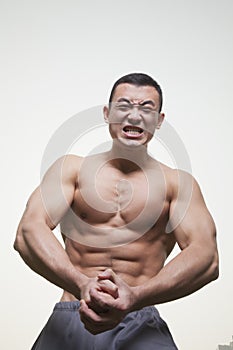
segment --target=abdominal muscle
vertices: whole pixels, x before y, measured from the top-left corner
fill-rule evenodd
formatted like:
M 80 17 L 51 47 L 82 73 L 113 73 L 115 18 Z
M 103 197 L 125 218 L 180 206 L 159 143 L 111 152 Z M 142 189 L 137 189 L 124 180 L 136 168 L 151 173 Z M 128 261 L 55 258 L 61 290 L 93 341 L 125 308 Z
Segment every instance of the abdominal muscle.
M 110 268 L 130 286 L 137 286 L 144 283 L 156 275 L 164 265 L 166 259 L 173 248 L 175 243 L 174 239 L 171 234 L 169 235 L 156 233 L 155 230 L 151 230 L 135 241 L 121 246 L 109 248 L 99 248 L 87 246 L 79 243 L 63 235 L 65 238 L 65 249 L 73 265 L 83 274 L 91 278 L 95 277 L 101 272 L 109 268 Z M 66 291 L 64 291 L 61 301 L 71 301 L 76 299 L 73 295 Z

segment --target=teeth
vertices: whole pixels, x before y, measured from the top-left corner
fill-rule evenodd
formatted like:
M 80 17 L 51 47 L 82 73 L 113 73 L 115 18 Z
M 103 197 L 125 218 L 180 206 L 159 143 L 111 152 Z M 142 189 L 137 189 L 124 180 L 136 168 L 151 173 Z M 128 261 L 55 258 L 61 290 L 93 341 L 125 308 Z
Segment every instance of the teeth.
M 141 133 L 138 131 L 132 130 L 128 130 L 125 132 L 135 135 L 136 135 Z
M 132 127 L 126 127 L 125 130 L 125 132 L 135 135 L 142 133 L 141 132 L 141 130 L 140 129 L 132 128 L 134 127 L 130 128 Z

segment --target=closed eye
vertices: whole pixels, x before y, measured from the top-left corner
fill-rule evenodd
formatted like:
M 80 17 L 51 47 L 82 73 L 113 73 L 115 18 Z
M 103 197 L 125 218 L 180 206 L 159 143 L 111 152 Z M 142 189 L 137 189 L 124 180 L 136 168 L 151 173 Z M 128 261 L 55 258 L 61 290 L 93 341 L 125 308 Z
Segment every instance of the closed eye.
M 129 111 L 132 107 L 130 105 L 122 104 L 121 105 L 117 105 L 117 109 L 121 110 L 122 111 Z
M 145 113 L 152 113 L 154 110 L 152 108 L 146 107 L 141 107 L 140 110 Z

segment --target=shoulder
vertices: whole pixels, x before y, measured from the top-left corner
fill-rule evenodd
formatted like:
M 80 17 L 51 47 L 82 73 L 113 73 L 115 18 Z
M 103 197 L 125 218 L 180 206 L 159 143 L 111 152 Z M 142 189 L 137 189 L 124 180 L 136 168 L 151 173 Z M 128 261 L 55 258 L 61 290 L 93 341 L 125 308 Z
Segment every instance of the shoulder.
M 67 154 L 60 157 L 51 165 L 45 174 L 43 178 L 43 180 L 45 180 L 49 178 L 71 178 L 74 180 L 76 179 L 80 169 L 82 163 L 84 158 L 76 155 L 71 154 Z
M 85 158 L 77 155 L 71 154 L 67 154 L 58 159 L 58 163 L 60 163 L 61 164 L 64 171 L 68 170 L 76 172 L 78 172 Z
M 190 196 L 191 193 L 199 192 L 200 194 L 200 187 L 197 181 L 193 175 L 186 171 L 179 169 L 172 168 L 164 164 L 159 162 L 159 164 L 163 173 L 165 179 L 168 192 L 170 193 L 172 198 L 177 198 L 178 194 L 181 195 L 181 194 Z
M 80 165 L 81 165 L 81 164 L 83 160 L 85 158 L 77 155 L 72 154 L 69 154 L 65 155 L 57 159 L 59 160 L 56 161 L 61 162 L 65 165 L 76 166 L 76 167 Z

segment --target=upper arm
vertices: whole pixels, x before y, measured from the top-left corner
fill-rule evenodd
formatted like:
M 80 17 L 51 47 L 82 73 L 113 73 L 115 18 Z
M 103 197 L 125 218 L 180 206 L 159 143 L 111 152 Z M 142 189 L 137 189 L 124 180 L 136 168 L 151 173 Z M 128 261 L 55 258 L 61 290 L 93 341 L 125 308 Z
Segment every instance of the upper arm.
M 23 216 L 21 222 L 28 225 L 38 222 L 45 222 L 51 229 L 55 228 L 70 206 L 73 200 L 77 178 L 77 161 L 78 157 L 72 156 L 64 156 L 56 161 L 49 169 L 46 173 L 40 185 L 32 194 L 29 199 Z
M 216 242 L 215 238 L 216 234 L 215 224 L 207 208 L 199 186 L 197 182 L 190 174 L 180 171 L 176 180 L 174 185 L 173 194 L 170 206 L 170 222 L 169 222 L 171 230 L 174 234 L 177 242 L 182 250 L 191 244 L 201 245 L 200 247 L 212 252 L 216 251 Z

